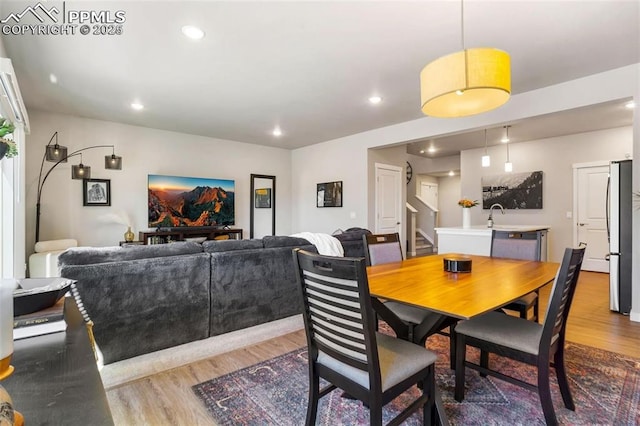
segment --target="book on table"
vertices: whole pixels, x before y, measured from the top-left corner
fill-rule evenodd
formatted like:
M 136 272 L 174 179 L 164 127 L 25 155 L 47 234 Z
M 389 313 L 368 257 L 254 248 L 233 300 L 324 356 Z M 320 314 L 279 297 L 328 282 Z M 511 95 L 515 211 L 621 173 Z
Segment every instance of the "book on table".
M 67 328 L 63 313 L 64 303 L 64 298 L 61 298 L 56 304 L 48 308 L 32 313 L 14 317 L 14 325 L 13 334 L 14 340 L 29 337 L 63 331 Z

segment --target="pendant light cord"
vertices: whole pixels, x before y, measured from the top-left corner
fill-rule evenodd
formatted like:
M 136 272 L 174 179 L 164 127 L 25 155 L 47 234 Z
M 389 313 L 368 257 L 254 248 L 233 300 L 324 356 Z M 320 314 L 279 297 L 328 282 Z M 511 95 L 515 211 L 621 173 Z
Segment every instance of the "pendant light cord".
M 465 48 L 465 44 L 464 27 L 464 0 L 461 0 L 461 39 L 462 49 L 464 52 Z
M 488 153 L 488 149 L 487 136 L 487 129 L 484 130 L 485 144 L 485 155 L 489 154 Z

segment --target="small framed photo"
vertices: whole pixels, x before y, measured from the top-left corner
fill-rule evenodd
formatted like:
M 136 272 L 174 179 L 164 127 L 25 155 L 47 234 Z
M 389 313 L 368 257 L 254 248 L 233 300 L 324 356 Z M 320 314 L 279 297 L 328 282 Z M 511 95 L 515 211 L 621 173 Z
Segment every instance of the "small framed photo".
M 110 180 L 106 179 L 83 179 L 83 206 L 111 206 Z
M 318 183 L 317 186 L 317 207 L 342 207 L 342 181 L 334 181 L 336 182 Z
M 254 202 L 255 208 L 271 208 L 271 188 L 260 188 L 255 190 L 255 197 Z

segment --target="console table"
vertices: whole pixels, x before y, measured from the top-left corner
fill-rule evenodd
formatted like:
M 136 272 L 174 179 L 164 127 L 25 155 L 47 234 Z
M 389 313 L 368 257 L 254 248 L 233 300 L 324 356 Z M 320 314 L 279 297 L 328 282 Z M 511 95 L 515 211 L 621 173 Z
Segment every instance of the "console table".
M 186 227 L 162 231 L 139 231 L 139 240 L 144 244 L 162 244 L 174 241 L 184 241 L 185 239 L 192 238 L 203 237 L 209 240 L 213 240 L 221 236 L 226 235 L 230 238 L 235 239 L 243 239 L 243 229 L 221 228 L 190 228 Z
M 64 315 L 68 325 L 66 332 L 59 332 L 14 341 L 12 364 L 15 368 L 14 373 L 1 382 L 13 399 L 15 409 L 23 414 L 26 425 L 114 425 L 111 413 L 88 336 L 85 324 L 73 298 L 66 298 Z

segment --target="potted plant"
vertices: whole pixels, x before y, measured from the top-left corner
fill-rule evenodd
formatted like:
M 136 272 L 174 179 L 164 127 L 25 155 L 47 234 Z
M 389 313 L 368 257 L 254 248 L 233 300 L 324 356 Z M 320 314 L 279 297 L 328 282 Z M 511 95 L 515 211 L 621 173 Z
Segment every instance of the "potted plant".
M 13 123 L 9 120 L 0 117 L 0 160 L 4 157 L 11 158 L 18 154 L 17 147 L 14 141 L 13 141 L 4 137 L 14 132 L 15 127 Z

